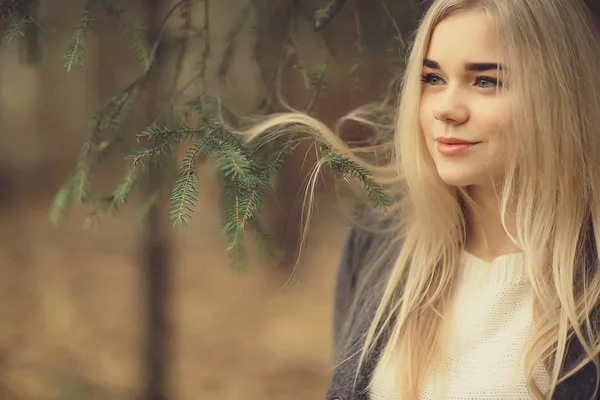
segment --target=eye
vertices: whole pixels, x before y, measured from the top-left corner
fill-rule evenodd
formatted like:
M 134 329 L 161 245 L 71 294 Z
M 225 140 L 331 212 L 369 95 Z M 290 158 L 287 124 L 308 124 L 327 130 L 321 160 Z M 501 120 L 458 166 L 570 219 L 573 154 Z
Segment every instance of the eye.
M 498 83 L 497 79 L 491 77 L 481 76 L 477 76 L 475 79 L 475 85 L 481 88 L 490 88 L 494 87 L 498 85 Z
M 445 83 L 443 79 L 438 75 L 432 73 L 428 73 L 421 76 L 421 81 L 422 83 L 426 83 L 432 85 L 439 85 Z

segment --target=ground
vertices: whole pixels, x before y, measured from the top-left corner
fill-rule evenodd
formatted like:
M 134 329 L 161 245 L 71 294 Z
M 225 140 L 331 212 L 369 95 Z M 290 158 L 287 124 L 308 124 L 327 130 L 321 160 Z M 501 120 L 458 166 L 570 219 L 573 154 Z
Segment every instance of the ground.
M 0 400 L 25 399 L 134 399 L 139 389 L 144 310 L 140 287 L 140 258 L 138 240 L 142 227 L 132 210 L 126 208 L 118 218 L 102 220 L 90 236 L 81 228 L 85 209 L 73 212 L 58 226 L 51 225 L 47 218 L 47 199 L 43 197 L 16 202 L 0 215 L 0 394 Z M 323 398 L 331 372 L 331 313 L 335 271 L 346 228 L 335 204 L 326 202 L 320 206 L 297 272 L 286 285 L 290 272 L 278 270 L 275 265 L 254 258 L 242 274 L 229 269 L 221 237 L 215 196 L 202 195 L 190 227 L 174 229 L 175 254 L 173 265 L 174 281 L 171 318 L 173 335 L 171 343 L 173 363 L 170 373 L 172 392 L 170 399 L 193 400 L 298 400 Z

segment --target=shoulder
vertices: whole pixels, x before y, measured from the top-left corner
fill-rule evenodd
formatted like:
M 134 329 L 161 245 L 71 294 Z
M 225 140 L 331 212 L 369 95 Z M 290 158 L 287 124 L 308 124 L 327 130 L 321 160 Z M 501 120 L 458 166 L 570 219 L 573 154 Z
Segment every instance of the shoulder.
M 355 298 L 359 295 L 359 286 L 364 285 L 367 274 L 369 280 L 378 278 L 377 274 L 371 275 L 367 273 L 372 265 L 370 261 L 379 256 L 382 248 L 390 240 L 391 234 L 385 230 L 387 222 L 384 216 L 374 211 L 370 211 L 355 225 L 350 228 L 345 240 L 338 267 L 335 285 L 334 306 L 334 336 L 337 344 L 341 341 L 342 331 L 345 325 L 351 324 L 355 316 L 352 315 L 353 304 L 360 299 Z

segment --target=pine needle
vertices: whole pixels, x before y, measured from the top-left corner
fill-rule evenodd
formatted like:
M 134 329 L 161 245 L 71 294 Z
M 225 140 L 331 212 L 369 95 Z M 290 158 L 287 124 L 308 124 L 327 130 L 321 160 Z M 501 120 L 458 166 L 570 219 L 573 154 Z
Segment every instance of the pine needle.
M 27 23 L 24 17 L 18 14 L 14 14 L 10 20 L 4 32 L 4 36 L 3 41 L 6 44 L 10 44 L 17 38 L 25 36 L 24 30 Z
M 346 157 L 338 154 L 334 154 L 330 153 L 323 156 L 322 161 L 323 165 L 329 166 L 336 175 L 336 176 L 345 180 L 353 179 L 357 178 L 362 182 L 368 196 L 373 206 L 378 207 L 386 207 L 390 205 L 390 199 L 385 192 L 383 188 L 372 179 L 370 171 L 350 160 Z
M 148 71 L 152 62 L 152 51 L 147 37 L 145 28 L 143 24 L 128 12 L 123 9 L 115 0 L 102 0 L 106 11 L 107 15 L 111 17 L 115 17 L 119 22 L 121 31 L 125 37 L 131 41 L 133 50 L 138 59 L 142 64 L 144 71 Z
M 199 178 L 196 172 L 196 158 L 201 151 L 202 146 L 199 139 L 193 145 L 186 153 L 178 172 L 178 176 L 172 191 L 170 211 L 170 218 L 174 225 L 186 225 L 191 218 L 198 199 L 198 188 Z
M 91 32 L 92 24 L 94 17 L 92 10 L 97 0 L 85 0 L 84 2 L 83 11 L 74 38 L 72 39 L 67 47 L 67 51 L 63 57 L 63 64 L 69 73 L 73 67 L 79 67 L 83 65 L 83 59 L 85 51 L 85 43 L 88 37 Z
M 51 204 L 49 215 L 50 222 L 55 225 L 60 221 L 65 214 L 70 204 L 71 188 L 69 182 L 61 186 L 54 197 Z

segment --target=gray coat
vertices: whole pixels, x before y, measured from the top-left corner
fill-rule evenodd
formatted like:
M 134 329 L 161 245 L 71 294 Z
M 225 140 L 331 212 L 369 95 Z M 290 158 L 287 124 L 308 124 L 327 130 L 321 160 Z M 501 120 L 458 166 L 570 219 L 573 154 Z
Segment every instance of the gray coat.
M 369 257 L 375 243 L 382 239 L 375 234 L 357 228 L 353 228 L 348 236 L 343 251 L 337 278 L 334 303 L 334 343 L 336 366 L 341 359 L 350 358 L 335 369 L 326 395 L 326 400 L 368 400 L 366 389 L 370 376 L 374 370 L 381 348 L 381 344 L 375 346 L 375 351 L 365 361 L 354 388 L 356 369 L 358 365 L 358 353 L 352 356 L 364 341 L 364 336 L 375 311 L 373 305 L 355 315 L 348 315 L 346 311 L 352 299 L 360 276 L 361 268 Z M 596 383 L 596 373 L 593 363 L 589 363 L 586 367 L 559 385 L 553 397 L 554 400 L 593 400 L 592 396 Z M 572 365 L 583 352 L 580 343 L 575 339 L 569 344 L 566 361 L 567 365 Z M 341 344 L 340 332 L 342 324 L 348 318 L 353 318 L 349 335 L 353 338 L 352 344 L 344 347 Z M 374 286 L 374 291 L 369 291 L 369 295 L 375 295 L 381 290 Z M 600 400 L 598 394 L 595 399 Z

